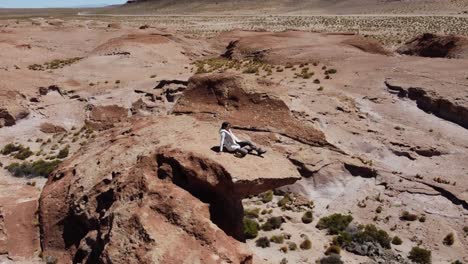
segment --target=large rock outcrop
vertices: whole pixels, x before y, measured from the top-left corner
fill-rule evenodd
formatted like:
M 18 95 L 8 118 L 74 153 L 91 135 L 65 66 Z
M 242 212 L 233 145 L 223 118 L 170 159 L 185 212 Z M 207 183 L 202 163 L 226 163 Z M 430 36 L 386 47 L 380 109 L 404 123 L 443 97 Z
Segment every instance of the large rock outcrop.
M 275 85 L 266 83 L 262 84 L 247 80 L 238 75 L 222 73 L 224 74 L 206 74 L 196 75 L 191 78 L 187 89 L 173 109 L 173 114 L 191 114 L 197 116 L 213 117 L 218 120 L 223 120 L 230 121 L 234 126 L 248 130 L 274 132 L 304 143 L 316 146 L 324 146 L 328 144 L 323 133 L 314 127 L 300 122 L 293 117 L 289 108 L 273 91 L 277 90 L 281 90 L 281 87 L 271 87 Z
M 180 263 L 252 263 L 252 254 L 239 240 L 243 240 L 241 221 L 243 216 L 241 198 L 295 182 L 300 177 L 294 166 L 283 156 L 272 153 L 263 158 L 252 156 L 240 159 L 230 155 L 217 155 L 210 148 L 218 143 L 217 126 L 206 122 L 201 122 L 186 116 L 169 116 L 151 120 L 146 119 L 134 121 L 129 127 L 111 129 L 62 165 L 48 180 L 40 200 L 40 218 L 42 229 L 42 244 L 44 255 L 57 258 L 60 263 Z
M 410 40 L 397 50 L 398 53 L 406 55 L 411 55 L 416 56 L 427 57 L 454 58 L 468 58 L 468 38 L 463 36 L 453 35 L 439 35 L 427 33 L 418 36 Z

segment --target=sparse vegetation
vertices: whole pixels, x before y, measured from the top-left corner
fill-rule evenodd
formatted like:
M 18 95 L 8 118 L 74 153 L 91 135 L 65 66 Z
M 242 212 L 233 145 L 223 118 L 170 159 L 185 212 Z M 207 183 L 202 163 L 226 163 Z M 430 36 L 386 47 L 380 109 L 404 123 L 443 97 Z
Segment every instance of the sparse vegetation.
M 418 247 L 413 247 L 409 254 L 408 258 L 414 262 L 416 263 L 423 264 L 430 264 L 432 263 L 431 256 L 431 251 Z
M 79 61 L 84 58 L 80 57 L 73 57 L 75 58 L 63 59 L 56 59 L 49 62 L 47 62 L 43 64 L 33 64 L 28 66 L 29 71 L 30 70 L 39 71 L 52 70 L 59 69 L 72 64 Z
M 28 158 L 34 154 L 30 149 L 29 147 L 27 148 L 21 145 L 18 145 L 10 143 L 10 144 L 5 145 L 1 152 L 4 155 L 8 155 L 12 156 L 17 159 L 24 160 Z
M 60 160 L 56 160 L 48 162 L 43 160 L 39 160 L 32 163 L 27 162 L 19 163 L 12 163 L 5 168 L 16 177 L 32 177 L 41 176 L 46 177 L 60 164 Z
M 262 237 L 256 240 L 256 246 L 259 247 L 263 248 L 270 247 L 270 240 L 266 237 Z
M 326 75 L 335 74 L 337 73 L 337 70 L 335 69 L 329 69 L 325 71 L 325 73 Z
M 316 226 L 320 230 L 324 229 L 328 229 L 328 234 L 332 234 L 333 235 L 338 234 L 346 229 L 353 219 L 353 217 L 349 215 L 336 214 L 332 214 L 332 215 L 325 217 L 321 218 Z
M 244 218 L 243 220 L 243 224 L 244 234 L 246 239 L 252 239 L 257 237 L 258 235 L 259 224 L 255 220 L 248 218 Z

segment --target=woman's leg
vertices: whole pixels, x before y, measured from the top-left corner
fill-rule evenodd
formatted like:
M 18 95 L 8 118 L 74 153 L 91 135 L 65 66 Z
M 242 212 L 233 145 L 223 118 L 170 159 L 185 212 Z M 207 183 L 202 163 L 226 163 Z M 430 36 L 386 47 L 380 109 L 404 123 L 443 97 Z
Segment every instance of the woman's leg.
M 235 150 L 235 153 L 241 155 L 242 157 L 246 156 L 249 152 L 250 151 L 244 148 L 239 148 Z
M 258 147 L 253 143 L 250 141 L 247 140 L 243 141 L 237 142 L 241 147 L 242 148 L 249 147 L 249 151 L 248 151 L 250 154 L 250 151 L 254 150 L 260 155 L 261 155 L 267 152 L 261 148 Z

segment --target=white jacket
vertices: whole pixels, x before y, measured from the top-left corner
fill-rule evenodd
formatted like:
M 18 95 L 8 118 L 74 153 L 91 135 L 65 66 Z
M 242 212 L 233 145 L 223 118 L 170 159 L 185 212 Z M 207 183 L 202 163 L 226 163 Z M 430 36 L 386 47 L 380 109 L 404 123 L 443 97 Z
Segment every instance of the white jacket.
M 220 144 L 220 152 L 222 152 L 224 147 L 230 152 L 235 151 L 235 150 L 240 148 L 240 145 L 236 142 L 240 142 L 240 140 L 235 136 L 231 130 L 229 130 L 221 129 L 220 132 L 221 139 Z

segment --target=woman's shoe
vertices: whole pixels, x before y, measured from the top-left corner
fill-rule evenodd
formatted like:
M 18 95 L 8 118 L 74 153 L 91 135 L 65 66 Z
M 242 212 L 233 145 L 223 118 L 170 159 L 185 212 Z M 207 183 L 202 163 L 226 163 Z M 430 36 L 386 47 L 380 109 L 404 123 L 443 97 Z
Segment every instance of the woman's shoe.
M 258 149 L 257 150 L 257 154 L 260 156 L 266 153 L 267 151 L 260 148 Z

